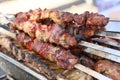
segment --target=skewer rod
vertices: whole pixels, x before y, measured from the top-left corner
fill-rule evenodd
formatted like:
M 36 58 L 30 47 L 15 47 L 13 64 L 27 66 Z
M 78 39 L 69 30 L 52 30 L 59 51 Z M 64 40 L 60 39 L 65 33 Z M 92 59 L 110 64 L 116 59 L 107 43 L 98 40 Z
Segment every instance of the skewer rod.
M 48 79 L 41 75 L 35 72 L 29 68 L 18 62 L 10 57 L 6 55 L 1 52 L 0 53 L 0 57 L 1 57 L 13 64 L 23 70 L 27 72 L 28 73 L 30 73 L 37 78 L 41 80 L 48 80 Z
M 84 66 L 80 64 L 76 64 L 74 67 L 90 75 L 100 80 L 113 80 L 95 71 Z
M 110 54 L 109 54 L 105 52 L 94 49 L 90 48 L 85 48 L 87 49 L 83 50 L 89 54 L 93 54 L 107 59 L 120 63 L 120 57 Z
M 120 57 L 120 51 L 109 48 L 98 45 L 84 41 L 82 41 L 78 44 L 80 45 L 91 48 L 105 52 L 109 54 L 115 55 Z

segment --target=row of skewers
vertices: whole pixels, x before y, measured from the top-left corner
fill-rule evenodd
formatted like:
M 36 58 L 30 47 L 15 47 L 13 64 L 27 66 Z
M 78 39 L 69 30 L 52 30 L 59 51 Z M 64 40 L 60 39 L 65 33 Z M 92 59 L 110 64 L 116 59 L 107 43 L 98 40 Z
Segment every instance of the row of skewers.
M 109 20 L 109 19 L 104 16 L 97 13 L 92 13 L 88 12 L 88 11 L 82 14 L 73 14 L 68 12 L 64 12 L 55 10 L 44 9 L 43 12 L 41 9 L 37 9 L 35 10 L 31 10 L 27 12 L 21 12 L 15 15 L 15 19 L 12 23 L 8 24 L 11 29 L 17 31 L 16 40 L 17 42 L 29 50 L 24 50 L 19 52 L 19 48 L 15 47 L 12 48 L 12 44 L 8 44 L 8 46 L 2 45 L 4 47 L 10 52 L 12 51 L 12 52 L 17 58 L 18 59 L 26 61 L 28 60 L 28 62 L 32 62 L 32 58 L 31 61 L 29 56 L 28 55 L 29 51 L 33 51 L 36 52 L 42 57 L 56 63 L 59 68 L 67 69 L 69 70 L 73 69 L 74 65 L 76 65 L 81 59 L 78 57 L 74 55 L 77 54 L 82 54 L 81 51 L 83 51 L 83 47 L 78 44 L 81 40 L 85 40 L 88 41 L 99 31 L 105 30 L 105 26 L 106 26 Z M 111 64 L 113 63 L 105 60 L 98 62 L 95 66 L 95 70 L 99 72 L 104 72 L 108 70 L 112 70 Z M 115 63 L 115 73 L 117 73 L 113 75 L 111 72 L 109 73 L 108 77 L 112 78 L 116 80 L 119 80 L 119 77 L 117 77 L 119 74 L 120 73 L 116 71 L 119 69 L 119 65 L 116 65 Z M 89 66 L 93 64 L 94 63 L 90 62 Z M 104 70 L 102 71 L 100 70 L 104 68 Z M 54 76 L 54 74 L 51 74 L 51 76 Z M 37 58 L 32 56 L 31 56 L 33 58 Z M 107 65 L 107 67 L 102 65 Z M 15 43 L 14 46 L 16 46 Z M 98 65 L 101 64 L 101 66 Z M 8 47 L 9 45 L 9 49 Z

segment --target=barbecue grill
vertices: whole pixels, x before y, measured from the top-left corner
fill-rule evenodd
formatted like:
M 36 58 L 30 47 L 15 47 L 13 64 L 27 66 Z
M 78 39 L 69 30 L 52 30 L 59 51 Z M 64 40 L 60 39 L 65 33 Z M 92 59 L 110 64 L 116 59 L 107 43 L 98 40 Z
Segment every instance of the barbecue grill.
M 79 42 L 79 45 L 86 47 L 84 50 L 88 55 L 93 54 L 101 57 L 115 62 L 120 63 L 120 42 L 119 44 L 120 36 L 120 32 L 104 31 L 97 33 L 96 36 L 99 36 L 99 38 L 98 37 L 96 38 L 92 38 L 92 41 L 100 43 L 104 43 L 105 44 L 114 47 L 112 48 L 107 47 L 100 45 L 96 44 L 85 41 L 83 41 Z M 0 52 L 0 68 L 6 72 L 8 74 L 12 76 L 16 79 L 21 80 L 48 80 L 46 79 L 48 78 L 43 75 L 37 72 L 33 69 L 32 69 L 29 67 L 20 62 L 16 61 L 15 59 L 10 56 L 5 54 L 6 53 Z M 88 74 L 97 79 L 104 80 L 111 80 L 111 79 L 107 77 L 102 74 L 95 71 L 84 66 L 80 64 L 76 64 L 74 67 L 77 69 L 78 69 Z M 6 26 L 7 23 L 10 22 L 10 18 L 8 16 L 10 15 L 4 15 L 3 18 L 5 19 L 4 24 L 3 23 L 0 27 L 0 33 L 9 35 L 10 36 L 15 37 L 15 34 L 9 31 L 7 27 Z M 102 36 L 106 37 L 106 38 L 118 40 L 118 42 L 110 41 L 112 40 L 101 39 L 100 37 L 102 37 Z M 60 79 L 62 80 L 62 78 Z

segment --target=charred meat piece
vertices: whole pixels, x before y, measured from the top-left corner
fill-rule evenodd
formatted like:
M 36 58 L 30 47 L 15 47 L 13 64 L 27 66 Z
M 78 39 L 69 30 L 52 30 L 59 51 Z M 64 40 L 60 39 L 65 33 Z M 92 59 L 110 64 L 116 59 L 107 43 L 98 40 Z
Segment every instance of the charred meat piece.
M 16 18 L 18 19 L 27 20 L 31 20 L 38 21 L 40 18 L 42 10 L 39 8 L 40 9 L 31 10 L 28 12 L 20 12 L 16 14 L 15 15 Z
M 18 34 L 17 37 L 17 41 L 23 44 L 27 47 L 27 49 L 36 51 L 38 53 L 43 57 L 49 60 L 54 62 L 60 67 L 66 69 L 72 69 L 77 62 L 78 62 L 78 58 L 72 55 L 70 51 L 68 50 L 66 50 L 60 47 L 55 47 L 52 45 L 48 43 L 44 43 L 37 39 L 32 39 L 24 33 L 22 33 L 22 32 Z
M 113 79 L 114 80 L 120 80 L 120 65 L 116 63 L 111 62 L 107 60 L 101 60 L 97 62 L 94 66 L 94 70 L 96 70 L 98 72 L 102 73 L 107 76 Z
M 93 69 L 94 63 L 94 61 L 90 58 L 86 56 L 82 55 L 79 60 L 79 63 L 83 65 L 92 69 Z
M 97 13 L 90 13 L 88 12 L 86 21 L 86 25 L 89 26 L 96 26 L 94 25 L 99 26 L 103 26 L 103 28 L 106 24 L 106 22 L 107 24 L 109 19 L 107 18 L 104 17 L 106 16 L 100 15 Z
M 86 22 L 86 13 L 82 14 L 78 15 L 80 14 L 75 13 L 73 16 L 73 18 L 74 22 L 78 24 L 79 25 L 80 25 L 84 26 Z

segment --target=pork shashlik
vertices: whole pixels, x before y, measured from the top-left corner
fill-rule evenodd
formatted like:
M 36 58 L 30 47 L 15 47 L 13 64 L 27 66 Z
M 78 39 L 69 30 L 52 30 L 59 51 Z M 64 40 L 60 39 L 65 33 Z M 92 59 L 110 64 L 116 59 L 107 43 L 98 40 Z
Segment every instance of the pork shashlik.
M 17 14 L 16 13 L 16 18 L 21 19 L 19 18 L 26 20 L 31 20 L 38 21 L 42 19 L 50 19 L 54 21 L 56 23 L 60 25 L 64 24 L 65 25 L 66 21 L 68 23 L 73 22 L 78 24 L 79 25 L 92 26 L 90 27 L 95 26 L 100 26 L 104 27 L 108 22 L 109 18 L 107 18 L 104 16 L 97 13 L 91 13 L 87 11 L 85 13 L 81 14 L 76 14 L 78 13 L 73 14 L 69 12 L 64 12 L 56 10 L 52 10 L 48 9 L 41 10 L 40 8 L 35 10 L 31 10 L 28 12 L 24 12 L 26 13 L 21 12 Z M 64 26 L 62 26 L 62 27 L 66 27 Z
M 29 34 L 30 37 L 39 39 L 40 40 L 46 42 L 54 43 L 62 46 L 66 48 L 69 48 L 71 46 L 75 46 L 77 43 L 77 41 L 75 37 L 71 35 L 67 32 L 66 33 L 65 29 L 63 29 L 59 26 L 61 25 L 56 24 L 44 25 L 41 24 L 36 22 L 30 21 L 21 22 L 19 23 L 20 22 L 16 20 L 15 25 L 16 23 L 16 27 L 20 30 L 23 30 L 24 32 Z
M 54 62 L 60 67 L 65 69 L 69 69 L 73 68 L 76 63 L 78 62 L 78 58 L 71 54 L 72 53 L 68 50 L 66 50 L 60 47 L 56 46 L 56 47 L 48 43 L 44 43 L 37 39 L 33 39 L 26 35 L 26 34 L 22 32 L 18 34 L 17 37 L 17 41 L 21 43 L 25 46 L 26 46 L 27 49 L 36 51 L 38 53 L 43 57 L 49 60 Z

